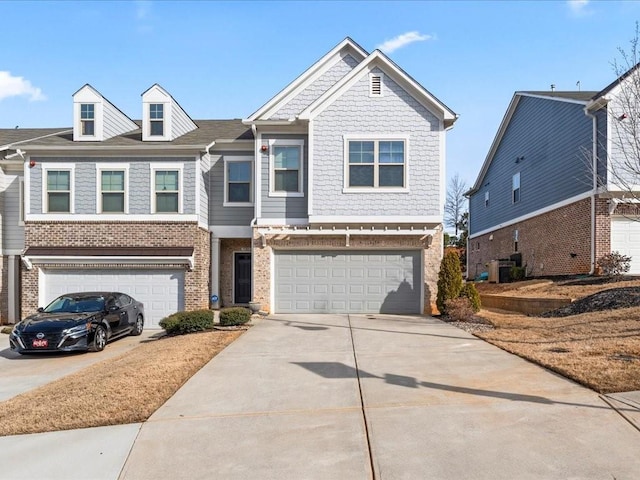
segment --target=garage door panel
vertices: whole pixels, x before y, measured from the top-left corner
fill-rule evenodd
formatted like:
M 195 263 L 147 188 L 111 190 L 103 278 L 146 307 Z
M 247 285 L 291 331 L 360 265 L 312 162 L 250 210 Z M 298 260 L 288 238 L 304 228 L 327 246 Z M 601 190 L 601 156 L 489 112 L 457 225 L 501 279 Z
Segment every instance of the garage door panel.
M 631 267 L 628 273 L 636 275 L 640 274 L 640 218 L 635 219 L 625 218 L 613 218 L 611 221 L 611 250 L 620 252 L 620 253 L 631 257 Z
M 43 271 L 44 282 L 40 286 L 47 304 L 61 294 L 82 291 L 118 291 L 128 294 L 145 305 L 145 328 L 159 328 L 158 322 L 166 316 L 184 309 L 184 272 L 175 270 L 123 270 L 117 273 L 112 270 L 88 269 L 67 270 L 63 269 L 48 269 Z
M 279 313 L 420 313 L 422 280 L 421 265 L 421 251 L 356 252 L 339 251 L 323 252 L 275 252 L 275 299 L 274 312 Z M 285 287 L 286 285 L 312 285 L 307 294 L 310 298 L 308 302 L 299 301 L 297 290 Z M 307 270 L 310 274 L 297 275 Z M 294 272 L 293 276 L 289 276 L 288 272 Z

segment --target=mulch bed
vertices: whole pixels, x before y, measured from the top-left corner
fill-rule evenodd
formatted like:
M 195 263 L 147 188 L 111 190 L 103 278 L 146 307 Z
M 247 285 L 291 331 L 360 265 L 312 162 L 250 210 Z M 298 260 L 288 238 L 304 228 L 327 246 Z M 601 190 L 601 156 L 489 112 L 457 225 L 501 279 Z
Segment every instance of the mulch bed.
M 625 287 L 623 288 L 614 288 L 602 291 L 575 301 L 567 306 L 551 311 L 543 313 L 538 317 L 549 318 L 566 317 L 568 316 L 597 311 L 610 310 L 640 306 L 640 287 Z

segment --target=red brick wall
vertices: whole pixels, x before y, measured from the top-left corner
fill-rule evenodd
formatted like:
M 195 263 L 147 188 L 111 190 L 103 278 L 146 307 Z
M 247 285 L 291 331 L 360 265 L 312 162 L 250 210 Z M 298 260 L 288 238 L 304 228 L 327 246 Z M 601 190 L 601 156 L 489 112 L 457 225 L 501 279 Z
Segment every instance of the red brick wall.
M 185 246 L 194 247 L 195 270 L 185 272 L 185 309 L 190 310 L 209 307 L 210 232 L 201 228 L 196 223 L 142 222 L 45 222 L 26 222 L 25 227 L 25 245 L 30 246 L 66 246 L 111 247 L 127 246 L 138 247 L 166 247 Z M 38 306 L 38 267 L 28 270 L 22 269 L 22 316 L 32 313 Z
M 591 199 L 588 198 L 530 219 L 492 232 L 470 240 L 467 252 L 469 265 L 468 276 L 472 278 L 483 271 L 488 271 L 488 263 L 495 259 L 507 258 L 515 252 L 514 231 L 518 229 L 518 250 L 522 255 L 522 262 L 528 276 L 545 276 L 589 273 L 591 266 Z M 604 212 L 600 212 L 599 225 L 603 230 L 609 227 L 607 214 L 605 219 Z

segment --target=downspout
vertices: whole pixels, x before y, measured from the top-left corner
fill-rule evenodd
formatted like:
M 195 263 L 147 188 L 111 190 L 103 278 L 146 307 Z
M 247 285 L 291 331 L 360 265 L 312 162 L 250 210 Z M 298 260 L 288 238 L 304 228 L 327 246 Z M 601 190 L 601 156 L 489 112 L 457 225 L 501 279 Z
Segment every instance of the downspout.
M 258 217 L 258 203 L 257 198 L 254 198 L 254 218 L 250 221 L 251 233 L 251 302 L 255 301 L 254 293 L 255 289 L 255 268 L 254 241 L 253 236 Z M 260 154 L 257 141 L 257 128 L 254 122 L 251 126 L 252 133 L 254 137 L 254 156 L 255 160 L 254 165 L 254 180 L 253 193 L 256 197 L 257 190 L 256 186 L 260 178 L 257 174 L 259 170 L 258 165 L 259 165 L 258 160 Z
M 598 172 L 597 151 L 597 116 L 589 112 L 588 106 L 583 110 L 587 116 L 592 118 L 592 182 L 593 182 L 591 198 L 591 251 L 590 268 L 589 275 L 593 275 L 595 271 L 596 261 L 596 194 L 598 186 L 597 177 Z

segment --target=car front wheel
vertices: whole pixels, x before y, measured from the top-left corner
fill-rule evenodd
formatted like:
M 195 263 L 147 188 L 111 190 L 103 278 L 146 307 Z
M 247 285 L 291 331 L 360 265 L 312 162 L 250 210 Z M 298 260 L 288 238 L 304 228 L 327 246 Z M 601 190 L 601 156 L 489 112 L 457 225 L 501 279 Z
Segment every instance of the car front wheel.
M 144 321 L 142 315 L 138 315 L 133 329 L 131 333 L 131 335 L 135 336 L 139 336 L 142 332 L 144 327 Z
M 103 326 L 99 325 L 96 328 L 91 346 L 91 350 L 97 352 L 104 350 L 107 342 L 107 332 Z

